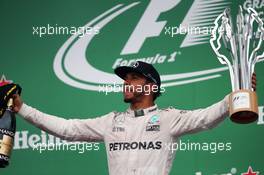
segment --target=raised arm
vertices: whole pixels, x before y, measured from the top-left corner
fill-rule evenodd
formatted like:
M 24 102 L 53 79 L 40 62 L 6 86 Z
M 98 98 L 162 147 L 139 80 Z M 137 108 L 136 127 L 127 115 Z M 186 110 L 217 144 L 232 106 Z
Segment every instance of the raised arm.
M 214 127 L 222 121 L 228 116 L 228 97 L 227 95 L 224 99 L 219 102 L 208 107 L 203 109 L 192 110 L 188 111 L 183 111 L 175 109 L 171 109 L 171 124 L 170 122 L 171 134 L 174 136 L 178 136 L 190 133 L 195 133 L 204 130 L 209 129 Z
M 21 102 L 20 96 L 16 96 L 14 101 L 15 103 L 14 110 L 26 120 L 32 124 L 45 131 L 51 134 L 61 138 L 65 140 L 74 141 L 104 141 L 104 133 L 106 125 L 106 120 L 114 113 L 110 113 L 104 116 L 92 119 L 66 119 L 44 113 Z

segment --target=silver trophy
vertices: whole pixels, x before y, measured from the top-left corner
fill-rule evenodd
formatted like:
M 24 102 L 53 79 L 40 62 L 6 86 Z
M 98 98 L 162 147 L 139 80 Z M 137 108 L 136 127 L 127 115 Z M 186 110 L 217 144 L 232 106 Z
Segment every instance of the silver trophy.
M 255 92 L 252 88 L 252 77 L 256 63 L 264 59 L 264 33 L 263 22 L 256 11 L 252 8 L 248 8 L 244 13 L 241 6 L 239 6 L 239 11 L 236 20 L 236 27 L 233 26 L 232 19 L 230 13 L 230 9 L 226 9 L 223 13 L 218 16 L 214 22 L 215 25 L 212 31 L 212 35 L 210 41 L 211 46 L 221 64 L 225 64 L 229 67 L 230 78 L 232 86 L 232 93 L 230 96 L 229 108 L 231 120 L 237 123 L 248 123 L 256 121 L 258 117 L 258 111 L 257 96 Z

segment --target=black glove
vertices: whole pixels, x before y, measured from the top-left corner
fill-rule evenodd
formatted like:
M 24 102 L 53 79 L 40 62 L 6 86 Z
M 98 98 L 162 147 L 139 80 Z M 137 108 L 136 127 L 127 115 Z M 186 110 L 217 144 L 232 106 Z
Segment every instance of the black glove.
M 7 107 L 7 104 L 9 100 L 14 94 L 19 94 L 20 96 L 22 89 L 18 84 L 16 84 L 10 83 L 12 84 L 7 84 L 3 86 L 0 86 L 0 116 L 1 118 L 4 113 Z

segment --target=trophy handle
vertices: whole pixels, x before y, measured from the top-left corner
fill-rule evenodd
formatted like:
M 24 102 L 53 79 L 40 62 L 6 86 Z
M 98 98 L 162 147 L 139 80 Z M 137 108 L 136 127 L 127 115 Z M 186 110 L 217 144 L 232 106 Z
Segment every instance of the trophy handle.
M 237 85 L 233 82 L 236 82 L 234 76 L 234 71 L 233 67 L 231 63 L 227 58 L 227 57 L 219 52 L 220 48 L 221 48 L 221 44 L 220 40 L 222 39 L 224 30 L 225 30 L 223 26 L 224 25 L 219 26 L 218 21 L 224 17 L 224 13 L 223 13 L 219 15 L 214 22 L 215 25 L 212 31 L 212 33 L 210 41 L 209 41 L 211 46 L 215 53 L 218 59 L 221 64 L 225 64 L 227 65 L 229 70 L 231 83 L 232 88 L 233 92 L 235 90 Z M 216 35 L 217 31 L 218 28 L 219 30 L 219 34 L 218 38 Z M 215 40 L 216 42 L 217 45 L 215 45 Z

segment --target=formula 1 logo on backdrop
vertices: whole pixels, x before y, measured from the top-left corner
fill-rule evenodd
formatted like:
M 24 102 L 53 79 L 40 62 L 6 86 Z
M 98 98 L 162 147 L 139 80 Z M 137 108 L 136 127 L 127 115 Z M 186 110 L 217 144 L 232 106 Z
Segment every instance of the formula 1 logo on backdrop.
M 86 34 L 82 37 L 78 37 L 78 33 L 71 36 L 62 46 L 56 54 L 53 67 L 56 75 L 60 80 L 69 85 L 78 88 L 87 90 L 98 91 L 101 85 L 121 84 L 122 80 L 112 73 L 109 73 L 93 66 L 88 60 L 91 60 L 87 51 L 94 39 L 100 35 L 90 34 Z M 169 29 L 166 26 L 168 20 L 158 20 L 161 14 L 174 11 L 174 9 L 182 3 L 186 3 L 186 1 L 176 0 L 152 0 L 149 3 L 134 29 L 129 37 L 130 38 L 124 38 L 126 41 L 123 47 L 118 54 L 120 58 L 108 58 L 114 60 L 112 65 L 108 65 L 113 69 L 118 66 L 131 64 L 131 62 L 137 60 L 137 59 L 126 60 L 120 57 L 132 54 L 134 55 L 140 53 L 144 44 L 163 35 L 164 37 L 164 28 Z M 194 0 L 181 23 L 181 24 L 189 27 L 212 26 L 214 19 L 231 3 L 224 0 Z M 161 73 L 162 86 L 164 87 L 181 85 L 210 79 L 220 77 L 219 72 L 226 71 L 228 67 L 220 67 L 216 68 L 210 68 L 203 70 L 194 70 L 185 72 L 170 74 L 165 74 Z M 142 2 L 134 2 L 126 5 L 119 4 L 104 12 L 86 24 L 84 27 L 96 27 L 101 30 L 122 15 L 130 10 L 139 6 Z M 205 35 L 191 34 L 187 33 L 180 45 L 179 48 L 189 47 L 202 44 L 209 41 L 210 34 Z M 168 63 L 174 62 L 176 56 L 181 54 L 180 50 L 164 55 L 157 53 L 153 53 L 154 56 L 148 61 L 151 63 L 161 63 L 159 64 Z M 100 51 L 100 46 L 97 47 Z M 113 41 L 107 41 L 110 43 Z

